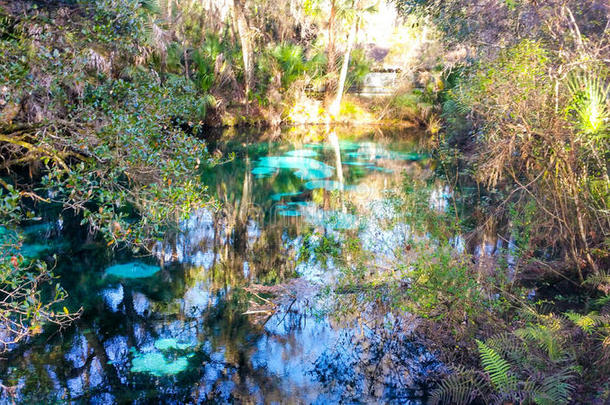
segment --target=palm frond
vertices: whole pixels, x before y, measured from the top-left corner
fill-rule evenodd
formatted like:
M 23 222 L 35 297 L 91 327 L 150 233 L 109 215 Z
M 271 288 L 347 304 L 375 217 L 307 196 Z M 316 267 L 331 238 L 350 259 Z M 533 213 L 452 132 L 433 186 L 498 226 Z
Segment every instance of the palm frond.
M 158 0 L 140 0 L 140 7 L 147 12 L 154 15 L 159 14 L 160 14 L 161 10 Z
M 576 120 L 576 124 L 582 132 L 590 136 L 596 137 L 596 135 L 601 134 L 601 138 L 607 138 L 606 130 L 608 127 L 607 121 L 610 116 L 607 106 L 607 95 L 610 87 L 603 78 L 606 75 L 602 71 L 597 72 L 583 72 L 571 74 L 568 81 L 568 86 L 573 98 L 571 109 L 574 114 Z

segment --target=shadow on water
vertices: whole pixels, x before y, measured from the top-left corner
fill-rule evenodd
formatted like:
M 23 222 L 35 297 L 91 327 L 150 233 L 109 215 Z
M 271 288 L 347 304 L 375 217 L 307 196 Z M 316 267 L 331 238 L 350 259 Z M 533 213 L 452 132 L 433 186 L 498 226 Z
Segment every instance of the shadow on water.
M 331 237 L 341 244 L 349 236 L 360 238 L 362 247 L 380 262 L 388 261 L 410 232 L 408 224 L 396 222 L 388 198 L 407 172 L 414 177 L 433 164 L 420 146 L 417 133 L 390 133 L 377 130 L 357 136 L 339 129 L 334 133 L 289 130 L 279 139 L 271 135 L 267 141 L 250 142 L 247 135 L 218 147 L 237 153 L 234 160 L 202 172 L 202 179 L 223 208 L 218 211 L 200 209 L 181 225 L 181 232 L 169 233 L 153 247 L 154 258 L 134 257 L 125 252 L 112 252 L 80 237 L 70 238 L 72 228 L 61 222 L 50 222 L 28 230 L 31 255 L 44 258 L 55 252 L 58 258 L 56 273 L 70 294 L 70 307 L 84 306 L 84 315 L 70 330 L 40 336 L 23 348 L 10 352 L 0 366 L 2 385 L 17 385 L 15 401 L 29 403 L 169 403 L 240 402 L 247 403 L 424 402 L 429 376 L 443 366 L 412 335 L 414 320 L 396 319 L 377 308 L 363 309 L 360 319 L 343 319 L 327 316 L 315 293 L 323 286 L 332 284 L 337 271 L 331 257 L 321 258 L 316 249 L 322 237 Z M 252 306 L 253 296 L 243 288 L 253 284 L 273 285 L 296 283 L 298 292 L 281 301 L 276 311 L 262 316 L 243 315 Z M 436 203 L 443 205 L 442 186 Z M 11 402 L 5 391 L 2 402 Z

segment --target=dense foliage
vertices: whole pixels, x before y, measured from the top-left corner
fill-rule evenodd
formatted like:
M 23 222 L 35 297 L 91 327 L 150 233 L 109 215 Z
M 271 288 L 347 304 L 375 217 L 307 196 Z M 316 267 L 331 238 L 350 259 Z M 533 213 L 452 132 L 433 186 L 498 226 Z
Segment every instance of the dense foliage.
M 210 98 L 182 76 L 167 75 L 161 83 L 158 72 L 145 64 L 150 52 L 149 12 L 137 2 L 126 1 L 121 3 L 82 3 L 40 10 L 34 4 L 16 3 L 5 9 L 2 17 L 1 68 L 2 86 L 0 138 L 3 197 L 3 270 L 3 318 L 12 325 L 7 342 L 18 340 L 41 328 L 43 320 L 62 324 L 71 314 L 53 315 L 53 305 L 66 295 L 59 286 L 48 302 L 43 297 L 41 286 L 53 278 L 43 262 L 25 260 L 20 251 L 21 242 L 15 228 L 32 210 L 54 205 L 72 210 L 93 233 L 102 235 L 109 246 L 124 243 L 143 248 L 164 229 L 175 224 L 194 209 L 211 203 L 205 188 L 193 179 L 199 167 L 212 162 L 204 142 L 195 136 L 203 123 Z

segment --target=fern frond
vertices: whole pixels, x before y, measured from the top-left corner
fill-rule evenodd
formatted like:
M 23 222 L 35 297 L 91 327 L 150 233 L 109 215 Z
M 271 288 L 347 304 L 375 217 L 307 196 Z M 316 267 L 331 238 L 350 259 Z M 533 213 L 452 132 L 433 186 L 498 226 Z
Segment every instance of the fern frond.
M 464 405 L 469 404 L 478 398 L 482 397 L 488 389 L 487 383 L 478 372 L 460 367 L 457 367 L 451 375 L 439 382 L 438 387 L 431 392 L 430 404 L 434 405 L 439 404 L 449 404 Z
M 599 308 L 603 307 L 606 305 L 610 304 L 610 294 L 609 294 L 599 298 L 594 301 L 594 305 Z
M 608 284 L 610 284 L 610 274 L 605 273 L 601 272 L 603 273 L 596 275 L 590 275 L 583 283 L 583 285 L 587 285 L 595 288 L 601 285 Z
M 569 382 L 573 377 L 573 373 L 567 369 L 563 371 L 546 377 L 541 384 L 536 384 L 536 388 L 532 392 L 531 397 L 537 405 L 556 405 L 566 404 L 570 401 L 570 396 L 574 389 L 574 386 Z
M 546 351 L 550 359 L 555 362 L 565 359 L 565 354 L 560 337 L 558 335 L 558 329 L 553 325 L 549 326 L 536 324 L 515 331 L 516 335 L 524 339 L 531 341 L 535 343 Z
M 512 334 L 506 332 L 494 336 L 486 340 L 486 345 L 494 350 L 505 358 L 506 358 L 520 362 L 527 354 L 527 347 L 522 340 Z
M 515 390 L 517 383 L 515 376 L 510 373 L 510 364 L 495 351 L 484 343 L 478 340 L 476 340 L 478 346 L 481 362 L 493 385 L 496 389 L 502 392 L 509 392 Z
M 565 313 L 566 317 L 579 327 L 586 333 L 590 334 L 594 332 L 595 327 L 600 323 L 600 318 L 598 314 L 594 311 L 588 314 L 584 315 L 579 314 L 571 311 Z

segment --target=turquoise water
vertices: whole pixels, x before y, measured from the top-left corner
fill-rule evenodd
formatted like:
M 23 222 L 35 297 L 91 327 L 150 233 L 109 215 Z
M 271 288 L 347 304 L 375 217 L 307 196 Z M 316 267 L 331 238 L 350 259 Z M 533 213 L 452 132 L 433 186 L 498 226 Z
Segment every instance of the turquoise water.
M 352 131 L 319 131 L 296 135 L 289 130 L 275 141 L 255 142 L 247 136 L 213 147 L 237 153 L 235 159 L 203 172 L 200 177 L 222 208 L 196 210 L 177 232 L 169 232 L 152 248 L 153 256 L 140 256 L 124 250 L 111 251 L 90 237 L 67 217 L 50 217 L 27 228 L 25 249 L 29 255 L 51 261 L 56 254 L 58 280 L 71 293 L 66 304 L 72 309 L 84 307 L 83 317 L 65 331 L 49 331 L 21 347 L 12 349 L 0 365 L 2 384 L 17 386 L 15 401 L 25 403 L 297 403 L 374 402 L 422 403 L 430 375 L 442 365 L 408 332 L 409 325 L 375 309 L 363 309 L 360 320 L 329 315 L 319 292 L 335 280 L 338 271 L 331 257 L 318 257 L 316 246 L 324 236 L 342 242 L 348 236 L 358 236 L 362 248 L 382 261 L 390 259 L 407 237 L 409 225 L 397 222 L 390 198 L 407 173 L 417 176 L 432 164 L 413 132 L 380 133 L 379 129 L 355 136 Z M 282 295 L 273 311 L 264 300 L 270 297 L 263 284 Z M 6 392 L 1 401 L 11 402 Z

